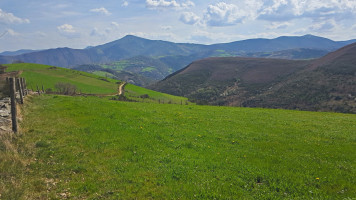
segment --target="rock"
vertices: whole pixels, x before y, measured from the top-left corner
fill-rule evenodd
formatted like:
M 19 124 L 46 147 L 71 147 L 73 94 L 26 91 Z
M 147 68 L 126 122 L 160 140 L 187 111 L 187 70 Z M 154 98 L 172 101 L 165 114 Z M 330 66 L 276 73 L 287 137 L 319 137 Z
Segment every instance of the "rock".
M 1 101 L 6 104 L 10 104 L 11 103 L 11 99 L 8 97 L 6 98 L 5 98 Z
M 0 131 L 12 131 L 9 129 L 7 128 L 9 127 L 1 126 L 0 127 Z

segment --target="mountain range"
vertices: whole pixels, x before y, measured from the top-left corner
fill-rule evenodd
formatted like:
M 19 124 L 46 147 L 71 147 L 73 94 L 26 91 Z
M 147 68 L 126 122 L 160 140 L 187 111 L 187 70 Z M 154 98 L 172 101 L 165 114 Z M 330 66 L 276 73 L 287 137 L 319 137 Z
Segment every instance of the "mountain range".
M 249 53 L 260 53 L 256 55 L 264 57 L 261 53 L 272 52 L 296 49 L 300 50 L 305 49 L 321 50 L 325 52 L 329 52 L 337 49 L 356 41 L 356 40 L 342 41 L 334 41 L 329 39 L 310 35 L 300 36 L 285 36 L 272 39 L 251 39 L 227 43 L 207 45 L 183 43 L 176 43 L 158 40 L 151 40 L 129 35 L 118 40 L 105 44 L 84 49 L 61 48 L 44 50 L 39 51 L 27 50 L 15 52 L 3 52 L 0 57 L 0 63 L 4 64 L 19 61 L 33 63 L 44 64 L 68 68 L 83 64 L 103 63 L 107 63 L 130 58 L 137 56 L 141 56 L 165 58 L 165 62 L 168 63 L 175 59 L 187 59 L 187 62 L 171 67 L 176 69 L 181 68 L 193 61 L 197 59 L 215 56 L 238 56 L 245 55 Z M 297 59 L 304 59 L 303 55 Z M 15 54 L 25 52 L 25 53 L 18 55 Z M 319 56 L 320 52 L 316 55 Z
M 208 58 L 193 62 L 185 68 L 169 76 L 149 88 L 175 95 L 185 96 L 198 103 L 203 104 L 256 107 L 292 109 L 319 111 L 330 111 L 356 113 L 356 43 L 353 43 L 327 55 L 319 59 L 307 60 L 292 60 L 257 58 L 227 57 L 217 58 Z
M 135 77 L 145 77 L 148 81 L 139 82 L 136 78 L 131 78 L 124 80 L 139 85 L 146 85 L 154 81 L 162 80 L 163 78 L 171 73 L 181 69 L 196 60 L 211 57 L 225 57 L 232 56 L 255 57 L 277 58 L 292 59 L 309 59 L 321 57 L 334 50 L 356 41 L 356 40 L 342 41 L 334 41 L 329 39 L 311 35 L 299 36 L 284 36 L 273 39 L 252 39 L 226 43 L 208 45 L 184 43 L 176 43 L 158 40 L 151 40 L 129 35 L 118 40 L 105 44 L 83 49 L 60 48 L 37 51 L 27 50 L 12 52 L 3 52 L 0 56 L 0 63 L 6 64 L 7 63 L 20 62 L 44 64 L 62 67 L 71 68 L 76 67 L 80 65 L 97 64 L 101 66 L 116 66 L 112 63 L 125 60 L 127 67 L 118 69 L 111 68 L 119 73 L 131 73 Z M 137 67 L 137 58 L 140 58 L 140 62 L 141 72 Z M 147 68 L 151 68 L 151 73 L 147 73 Z M 81 66 L 81 70 L 88 70 Z M 156 62 L 156 66 L 151 64 Z M 162 68 L 163 65 L 167 66 Z

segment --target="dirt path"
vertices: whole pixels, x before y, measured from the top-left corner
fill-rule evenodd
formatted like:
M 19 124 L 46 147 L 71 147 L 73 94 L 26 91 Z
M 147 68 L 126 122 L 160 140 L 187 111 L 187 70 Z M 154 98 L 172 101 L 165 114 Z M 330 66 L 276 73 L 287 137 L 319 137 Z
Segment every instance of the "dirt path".
M 118 95 L 124 95 L 124 87 L 126 84 L 126 82 L 122 82 L 122 83 L 119 87 L 119 91 Z

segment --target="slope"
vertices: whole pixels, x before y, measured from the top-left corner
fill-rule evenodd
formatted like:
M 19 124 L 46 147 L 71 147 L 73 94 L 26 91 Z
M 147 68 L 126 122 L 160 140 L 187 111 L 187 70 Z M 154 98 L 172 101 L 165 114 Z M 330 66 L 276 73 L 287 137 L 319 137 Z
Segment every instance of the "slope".
M 347 112 L 356 113 L 356 43 L 354 43 L 338 50 L 320 59 L 315 60 L 304 70 L 298 73 L 285 82 L 279 84 L 274 88 L 267 92 L 261 94 L 245 103 L 246 106 L 271 106 L 276 107 L 282 103 L 284 108 L 295 108 L 313 110 Z
M 118 91 L 119 85 L 123 84 L 123 82 L 109 78 L 75 70 L 45 65 L 24 63 L 20 63 L 18 64 L 7 64 L 8 68 L 7 71 L 20 71 L 21 76 L 26 78 L 28 89 L 37 90 L 37 85 L 41 90 L 43 86 L 46 91 L 55 91 L 57 90 L 55 86 L 58 83 L 69 83 L 77 87 L 77 93 L 86 94 L 97 94 L 107 96 L 113 96 L 107 98 L 117 99 L 121 97 L 113 97 L 118 95 Z M 126 84 L 125 89 L 125 98 L 122 100 L 137 101 L 143 101 L 153 103 L 191 104 L 187 98 L 175 96 L 154 91 L 144 88 L 129 84 Z M 93 70 L 96 66 L 92 66 Z
M 62 68 L 44 65 L 36 64 L 22 63 L 17 64 L 9 64 L 7 71 L 22 71 L 21 76 L 26 78 L 28 88 L 36 89 L 38 85 L 41 88 L 43 84 L 44 89 L 55 91 L 55 85 L 60 82 L 69 83 L 75 85 L 77 88 L 78 92 L 96 94 L 116 94 L 118 86 L 119 81 L 98 76 L 88 73 Z
M 182 95 L 198 101 L 198 103 L 205 103 L 223 105 L 229 105 L 228 97 L 238 94 L 237 102 L 242 103 L 251 96 L 269 88 L 277 82 L 281 81 L 293 73 L 307 66 L 308 61 L 296 61 L 276 59 L 250 58 L 231 57 L 227 58 L 209 58 L 194 62 L 184 69 L 168 77 L 164 80 L 150 87 L 155 90 L 176 95 Z
M 214 58 L 204 59 L 193 63 L 186 68 L 170 76 L 153 86 L 152 89 L 176 95 L 183 95 L 202 103 L 238 106 L 282 108 L 295 109 L 327 111 L 350 112 L 355 113 L 356 83 L 356 78 L 355 74 L 356 66 L 356 43 L 354 43 L 319 59 L 308 61 L 298 61 L 271 59 L 235 58 Z
M 0 186 L 2 198 L 8 199 L 183 199 L 347 199 L 355 197 L 356 183 L 354 178 L 356 157 L 354 153 L 356 115 L 279 110 L 183 105 L 165 105 L 110 101 L 103 98 L 41 95 L 32 97 L 22 108 L 23 120 L 21 124 L 22 135 L 11 140 L 19 148 L 18 153 L 12 156 L 4 144 L 0 150 Z

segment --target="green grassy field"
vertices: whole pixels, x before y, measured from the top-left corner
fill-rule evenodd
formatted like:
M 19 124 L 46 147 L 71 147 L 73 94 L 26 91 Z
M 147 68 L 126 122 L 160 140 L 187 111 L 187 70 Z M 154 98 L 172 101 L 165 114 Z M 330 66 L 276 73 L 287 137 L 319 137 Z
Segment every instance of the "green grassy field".
M 164 93 L 162 93 L 151 90 L 144 88 L 131 84 L 127 84 L 125 87 L 125 96 L 130 99 L 138 101 L 142 101 L 150 103 L 157 103 L 168 104 L 166 103 L 173 104 L 193 104 L 190 102 L 188 102 L 188 99 L 184 97 L 175 96 Z M 141 98 L 142 95 L 148 95 L 148 98 Z
M 356 199 L 356 115 L 264 109 L 198 106 L 192 105 L 166 105 L 112 101 L 96 97 L 75 97 L 44 95 L 29 98 L 22 109 L 21 136 L 13 141 L 18 147 L 18 153 L 11 157 L 6 149 L 1 151 L 0 174 L 0 191 L 2 199 L 193 199 Z
M 118 86 L 117 82 L 121 82 L 120 81 L 84 72 L 77 71 L 63 68 L 37 64 L 19 63 L 21 64 L 15 64 L 5 65 L 8 66 L 7 71 L 16 71 L 20 70 L 24 72 L 20 76 L 26 78 L 27 82 L 28 88 L 36 89 L 37 84 L 41 88 L 43 84 L 45 89 L 50 88 L 53 90 L 55 89 L 55 84 L 59 82 L 64 82 L 72 84 L 77 86 L 78 92 L 94 94 L 117 94 Z
M 69 83 L 74 85 L 77 87 L 77 91 L 88 94 L 110 94 L 114 95 L 118 93 L 118 87 L 121 81 L 105 77 L 106 73 L 105 72 L 101 72 L 93 74 L 69 69 L 37 64 L 21 63 L 19 64 L 15 64 L 5 65 L 8 66 L 7 71 L 22 71 L 21 76 L 22 77 L 26 78 L 27 84 L 29 89 L 36 89 L 37 85 L 41 88 L 43 84 L 45 89 L 51 88 L 55 92 L 55 84 L 59 82 Z M 129 100 L 151 103 L 158 103 L 187 104 L 191 104 L 187 98 L 175 96 L 154 91 L 130 84 L 127 84 L 125 88 L 125 95 Z M 148 95 L 148 98 L 141 98 L 142 95 Z

